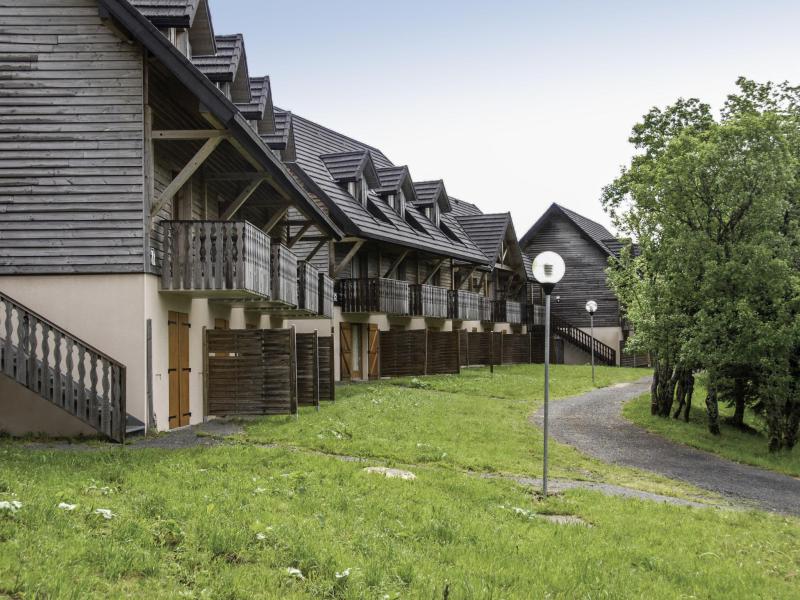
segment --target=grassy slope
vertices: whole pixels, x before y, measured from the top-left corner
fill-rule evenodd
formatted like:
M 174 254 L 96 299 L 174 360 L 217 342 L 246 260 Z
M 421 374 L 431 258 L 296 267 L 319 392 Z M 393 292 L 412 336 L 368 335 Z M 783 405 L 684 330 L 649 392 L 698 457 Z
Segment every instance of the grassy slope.
M 789 452 L 769 453 L 766 436 L 745 433 L 721 422 L 721 436 L 713 436 L 708 431 L 704 405 L 705 389 L 695 390 L 694 399 L 695 404 L 690 414 L 690 423 L 651 416 L 650 411 L 650 399 L 649 394 L 627 403 L 623 409 L 623 415 L 632 422 L 671 440 L 714 453 L 737 462 L 758 466 L 800 478 L 800 448 Z M 733 414 L 733 409 L 720 404 L 720 414 L 722 418 Z M 758 425 L 749 410 L 745 421 L 753 427 Z
M 441 598 L 447 585 L 451 598 L 612 597 L 795 598 L 800 574 L 800 521 L 761 513 L 694 509 L 616 498 L 579 490 L 540 502 L 529 491 L 508 481 L 482 479 L 464 474 L 460 466 L 523 469 L 529 459 L 515 458 L 532 426 L 506 432 L 511 421 L 525 418 L 534 406 L 518 407 L 524 384 L 496 375 L 492 383 L 476 371 L 459 380 L 432 379 L 430 385 L 461 388 L 436 397 L 460 415 L 444 423 L 423 424 L 436 411 L 429 406 L 431 390 L 410 389 L 388 384 L 345 387 L 335 407 L 325 406 L 319 414 L 306 410 L 294 427 L 298 440 L 289 437 L 280 418 L 252 426 L 250 436 L 279 437 L 317 447 L 343 440 L 311 433 L 314 424 L 351 405 L 380 409 L 370 415 L 375 435 L 345 411 L 337 418 L 357 434 L 362 454 L 368 454 L 370 437 L 379 455 L 390 454 L 386 421 L 393 421 L 400 455 L 429 460 L 416 468 L 417 481 L 391 480 L 362 472 L 363 465 L 288 447 L 231 446 L 172 451 L 118 449 L 86 453 L 29 451 L 9 442 L 0 443 L 0 500 L 19 499 L 24 505 L 14 516 L 0 516 L 0 596 L 75 598 L 151 597 L 160 598 Z M 541 513 L 577 514 L 593 526 L 559 526 L 513 510 L 515 506 Z M 463 396 L 480 395 L 487 389 L 506 399 L 484 405 L 480 420 Z M 453 451 L 452 461 L 414 442 L 422 434 L 431 446 Z M 109 522 L 91 513 L 96 508 L 110 508 L 117 516 Z M 298 581 L 287 574 L 287 567 L 299 567 L 307 579 Z M 55 508 L 60 501 L 78 504 L 72 513 Z M 569 386 L 566 369 L 556 375 L 565 391 Z M 577 455 L 558 453 L 558 462 L 577 460 Z M 388 408 L 392 403 L 406 408 L 396 413 Z M 349 578 L 335 575 L 351 567 Z M 475 429 L 490 429 L 483 437 Z

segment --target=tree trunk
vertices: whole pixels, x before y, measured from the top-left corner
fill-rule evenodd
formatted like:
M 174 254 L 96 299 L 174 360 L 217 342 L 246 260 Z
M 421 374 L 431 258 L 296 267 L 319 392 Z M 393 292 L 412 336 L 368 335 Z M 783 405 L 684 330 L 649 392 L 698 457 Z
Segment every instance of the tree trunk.
M 685 421 L 689 422 L 689 412 L 691 404 L 691 400 L 694 378 L 692 370 L 687 368 L 681 368 L 675 371 L 677 376 L 676 393 L 676 399 L 678 403 L 678 407 L 673 416 L 674 419 L 679 419 L 685 408 Z
M 651 385 L 651 415 L 656 416 L 658 413 L 658 398 L 659 376 L 659 361 L 657 357 L 655 357 L 653 363 L 653 377 Z
M 745 383 L 744 379 L 738 378 L 734 382 L 734 394 L 735 410 L 734 414 L 730 420 L 731 424 L 739 428 L 744 427 L 745 403 Z
M 706 404 L 708 419 L 708 426 L 709 430 L 712 435 L 720 435 L 718 402 L 716 386 L 710 381 L 706 398 Z
M 685 422 L 689 422 L 690 418 L 690 412 L 692 401 L 693 396 L 694 384 L 695 379 L 692 371 L 688 369 L 686 380 L 686 399 L 685 414 L 684 418 Z

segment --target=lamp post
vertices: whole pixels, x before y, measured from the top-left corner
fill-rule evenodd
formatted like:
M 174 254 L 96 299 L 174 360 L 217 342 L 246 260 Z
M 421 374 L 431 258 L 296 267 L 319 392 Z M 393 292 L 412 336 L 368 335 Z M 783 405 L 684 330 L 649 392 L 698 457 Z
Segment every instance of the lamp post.
M 591 342 L 591 356 L 592 376 L 592 380 L 594 386 L 595 384 L 595 370 L 594 347 L 594 340 L 593 317 L 598 307 L 597 303 L 593 300 L 589 300 L 585 306 L 586 310 L 589 314 L 590 318 Z
M 550 329 L 550 302 L 552 292 L 555 286 L 562 278 L 565 272 L 565 265 L 563 259 L 554 252 L 547 251 L 538 255 L 534 260 L 532 266 L 532 275 L 541 286 L 545 294 L 545 319 L 544 364 L 544 447 L 543 470 L 543 496 L 547 497 L 548 459 L 549 377 Z

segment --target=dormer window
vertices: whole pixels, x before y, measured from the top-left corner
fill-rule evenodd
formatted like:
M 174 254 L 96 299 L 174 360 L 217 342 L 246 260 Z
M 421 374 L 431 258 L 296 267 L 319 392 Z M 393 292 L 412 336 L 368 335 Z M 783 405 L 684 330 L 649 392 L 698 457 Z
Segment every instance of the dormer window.
M 401 218 L 404 218 L 405 216 L 406 201 L 404 191 L 403 193 L 402 189 L 398 191 L 396 205 L 397 203 L 396 209 Z
M 348 191 L 362 206 L 366 207 L 369 193 L 369 186 L 365 177 L 361 177 L 360 179 L 354 182 L 350 182 L 348 185 Z
M 439 227 L 439 212 L 438 205 L 434 204 L 433 205 L 425 206 L 423 212 L 428 219 L 433 222 L 435 226 Z

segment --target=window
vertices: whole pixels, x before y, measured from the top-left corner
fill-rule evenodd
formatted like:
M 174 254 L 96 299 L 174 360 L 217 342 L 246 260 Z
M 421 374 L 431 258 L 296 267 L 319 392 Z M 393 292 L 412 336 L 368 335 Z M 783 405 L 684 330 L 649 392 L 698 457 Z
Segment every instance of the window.
M 395 208 L 395 196 L 394 194 L 390 194 L 387 198 L 387 203 L 388 203 L 390 207 Z
M 358 199 L 364 207 L 367 203 L 369 190 L 368 184 L 365 177 L 362 176 L 359 182 L 360 197 Z
M 431 219 L 435 226 L 439 227 L 440 222 L 439 213 L 439 208 L 437 204 L 433 204 L 431 211 L 432 213 L 432 217 Z
M 399 190 L 397 196 L 396 209 L 401 218 L 404 218 L 405 214 L 406 202 L 403 190 Z

